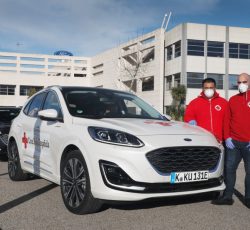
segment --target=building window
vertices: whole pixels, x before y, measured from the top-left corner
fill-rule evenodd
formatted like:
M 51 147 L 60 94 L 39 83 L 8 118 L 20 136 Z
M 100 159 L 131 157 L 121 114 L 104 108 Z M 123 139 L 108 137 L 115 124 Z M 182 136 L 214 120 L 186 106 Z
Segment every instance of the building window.
M 225 75 L 219 74 L 207 74 L 207 78 L 213 78 L 216 82 L 216 88 L 219 89 L 223 89 L 223 76 Z
M 208 41 L 207 46 L 207 56 L 212 57 L 224 57 L 224 44 L 225 43 L 221 42 Z
M 14 85 L 0 85 L 0 95 L 15 95 L 15 90 L 16 86 Z
M 29 95 L 32 90 L 36 92 L 40 91 L 40 90 L 44 88 L 41 86 L 29 86 L 21 85 L 20 88 L 20 95 L 23 96 L 29 96 Z
M 248 44 L 229 43 L 229 58 L 235 58 L 246 59 L 250 59 L 250 45 Z
M 173 53 L 172 49 L 172 45 L 168 46 L 165 50 L 167 59 L 167 61 L 172 60 L 172 53 Z
M 230 75 L 228 76 L 229 82 L 229 89 L 232 90 L 238 90 L 237 77 L 237 75 Z
M 181 56 L 181 41 L 179 41 L 175 43 L 175 58 L 176 58 L 180 56 Z
M 188 40 L 188 48 L 187 53 L 188 55 L 199 56 L 204 56 L 204 41 L 200 40 Z
M 176 87 L 180 85 L 180 81 L 181 81 L 180 77 L 180 73 L 176 74 L 174 76 L 174 83 L 173 87 Z
M 143 78 L 141 79 L 142 81 L 142 91 L 153 91 L 154 89 L 154 77 L 152 76 L 150 77 Z
M 165 90 L 170 90 L 172 87 L 172 75 L 168 75 L 170 76 L 166 76 L 165 79 Z
M 142 51 L 142 63 L 145 63 L 153 61 L 155 57 L 154 47 L 152 48 L 146 49 Z
M 249 52 L 250 48 L 248 44 L 239 44 L 239 58 L 242 59 L 249 59 Z
M 75 77 L 86 77 L 86 74 L 75 73 L 74 76 Z
M 194 73 L 190 72 L 188 73 L 187 74 L 187 87 L 190 88 L 201 88 L 202 86 L 202 82 L 204 78 L 204 74 L 202 73 Z

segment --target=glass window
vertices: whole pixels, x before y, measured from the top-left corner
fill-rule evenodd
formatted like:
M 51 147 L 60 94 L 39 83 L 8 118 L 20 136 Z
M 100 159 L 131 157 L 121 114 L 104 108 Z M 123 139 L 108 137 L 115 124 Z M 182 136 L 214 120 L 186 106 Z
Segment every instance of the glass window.
M 154 60 L 155 56 L 154 48 L 148 48 L 150 49 L 143 50 L 142 53 L 142 63 L 145 63 L 150 62 Z
M 153 76 L 151 77 L 142 78 L 142 91 L 153 91 L 154 89 L 154 78 Z
M 0 85 L 0 95 L 15 95 L 15 90 L 16 86 L 14 85 Z
M 239 76 L 235 75 L 230 75 L 228 76 L 229 80 L 229 89 L 232 90 L 238 90 L 237 77 Z
M 52 92 L 49 92 L 47 95 L 47 96 L 44 103 L 43 110 L 48 109 L 55 109 L 57 111 L 58 115 L 58 117 L 62 118 L 62 113 L 60 104 L 58 98 L 56 94 Z
M 187 53 L 188 55 L 199 56 L 204 56 L 204 41 L 200 40 L 188 40 L 188 46 Z
M 165 90 L 170 90 L 172 87 L 172 75 L 168 75 L 170 76 L 166 76 L 165 78 L 165 82 L 166 86 L 165 84 Z
M 194 73 L 190 72 L 188 73 L 187 74 L 187 87 L 190 88 L 202 88 L 202 82 L 204 78 L 204 73 Z
M 248 44 L 229 43 L 229 57 L 232 58 L 249 59 L 250 59 L 250 45 Z
M 37 92 L 42 89 L 44 88 L 41 86 L 29 86 L 21 85 L 20 88 L 20 95 L 23 96 L 29 96 L 30 91 L 33 90 L 36 92 Z
M 223 89 L 223 76 L 225 75 L 219 74 L 207 74 L 208 79 L 209 78 L 213 78 L 216 82 L 216 88 L 219 89 Z
M 224 43 L 222 42 L 218 42 L 208 41 L 207 46 L 207 56 L 212 57 L 224 57 Z
M 26 115 L 33 117 L 37 117 L 38 115 L 38 110 L 39 112 L 42 106 L 43 101 L 46 94 L 45 92 L 43 93 L 41 93 L 35 96 L 32 101 L 30 105 L 28 110 L 28 114 Z
M 172 60 L 172 52 L 173 54 L 172 50 L 172 46 L 169 46 L 165 49 L 167 60 Z
M 151 106 L 146 103 L 141 99 L 135 95 L 123 92 L 119 92 L 111 90 L 106 90 L 99 88 L 89 89 L 79 88 L 63 88 L 62 91 L 64 97 L 69 111 L 72 116 L 88 118 L 94 118 L 99 119 L 107 117 L 108 118 L 127 118 L 148 119 L 152 119 L 167 120 Z
M 238 50 L 239 48 L 239 44 L 237 43 L 229 43 L 229 58 L 239 58 L 238 52 L 239 54 Z
M 179 41 L 175 43 L 175 58 L 176 58 L 180 56 L 181 56 L 181 41 Z

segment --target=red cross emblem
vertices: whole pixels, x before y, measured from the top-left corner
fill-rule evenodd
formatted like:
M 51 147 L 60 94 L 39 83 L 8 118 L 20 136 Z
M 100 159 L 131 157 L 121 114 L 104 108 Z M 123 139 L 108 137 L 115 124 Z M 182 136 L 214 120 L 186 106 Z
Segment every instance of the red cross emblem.
M 168 122 L 164 122 L 152 121 L 146 121 L 143 123 L 150 124 L 157 124 L 163 126 L 171 126 Z
M 24 131 L 24 136 L 22 138 L 22 143 L 24 143 L 24 148 L 26 149 L 27 148 L 28 138 L 27 139 L 26 134 Z
M 215 108 L 218 112 L 219 111 L 222 109 L 220 105 L 216 105 Z

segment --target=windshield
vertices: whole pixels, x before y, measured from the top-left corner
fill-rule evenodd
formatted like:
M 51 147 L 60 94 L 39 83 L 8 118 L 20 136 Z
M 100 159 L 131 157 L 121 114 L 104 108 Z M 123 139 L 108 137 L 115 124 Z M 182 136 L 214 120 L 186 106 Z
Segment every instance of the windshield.
M 82 89 L 78 90 L 63 90 L 63 94 L 69 111 L 72 116 L 88 118 L 94 118 L 98 119 L 105 118 L 131 118 L 150 119 L 167 120 L 161 114 L 152 107 L 136 96 L 131 94 L 113 91 L 97 89 Z

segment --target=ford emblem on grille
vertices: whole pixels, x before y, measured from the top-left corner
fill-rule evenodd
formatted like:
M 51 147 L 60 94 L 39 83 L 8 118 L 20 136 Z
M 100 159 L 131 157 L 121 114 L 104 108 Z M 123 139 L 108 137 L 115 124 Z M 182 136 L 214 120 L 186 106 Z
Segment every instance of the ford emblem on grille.
M 184 138 L 185 141 L 192 141 L 192 139 L 188 138 Z

